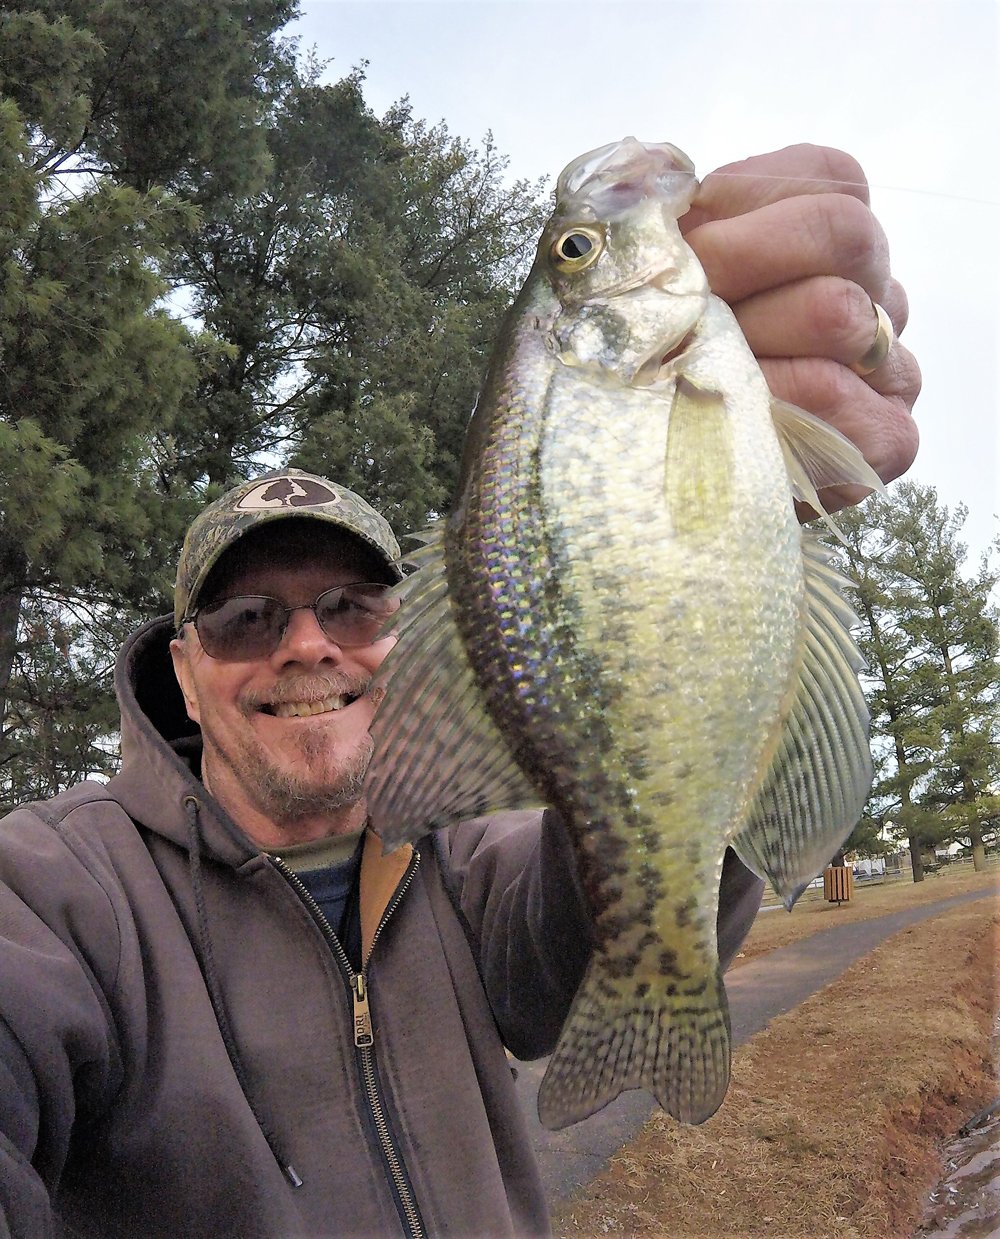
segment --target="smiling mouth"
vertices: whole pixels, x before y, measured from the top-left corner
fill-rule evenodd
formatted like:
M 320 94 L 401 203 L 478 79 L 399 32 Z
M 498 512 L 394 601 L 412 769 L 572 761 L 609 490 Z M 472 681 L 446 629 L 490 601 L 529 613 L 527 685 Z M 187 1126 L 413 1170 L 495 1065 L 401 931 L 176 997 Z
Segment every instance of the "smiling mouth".
M 315 702 L 289 702 L 267 703 L 260 707 L 260 712 L 272 716 L 284 719 L 294 717 L 307 717 L 339 710 L 357 700 L 360 694 L 336 694 Z

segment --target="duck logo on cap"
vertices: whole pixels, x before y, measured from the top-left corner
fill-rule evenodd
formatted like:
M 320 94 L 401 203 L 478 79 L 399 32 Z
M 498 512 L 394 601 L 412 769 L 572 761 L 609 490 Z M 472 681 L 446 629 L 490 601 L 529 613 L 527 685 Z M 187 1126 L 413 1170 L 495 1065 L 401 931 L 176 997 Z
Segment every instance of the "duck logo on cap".
M 323 506 L 340 501 L 340 495 L 330 487 L 312 479 L 283 476 L 266 481 L 250 490 L 236 505 L 237 511 L 256 511 Z

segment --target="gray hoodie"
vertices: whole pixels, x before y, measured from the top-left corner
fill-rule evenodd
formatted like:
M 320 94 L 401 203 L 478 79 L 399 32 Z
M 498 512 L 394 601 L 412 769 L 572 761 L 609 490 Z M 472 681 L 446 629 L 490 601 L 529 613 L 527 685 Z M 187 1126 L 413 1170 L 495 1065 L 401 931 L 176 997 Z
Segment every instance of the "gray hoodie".
M 554 814 L 512 813 L 476 820 L 383 857 L 376 836 L 366 838 L 360 880 L 365 965 L 360 978 L 290 872 L 255 847 L 199 782 L 197 730 L 187 719 L 169 660 L 170 620 L 161 618 L 134 633 L 123 650 L 116 678 L 122 712 L 123 770 L 107 787 L 87 782 L 42 805 L 26 806 L 0 821 L 0 1238 L 278 1239 L 361 1236 L 525 1236 L 547 1234 L 546 1206 L 504 1048 L 527 1060 L 551 1051 L 590 953 L 588 924 L 566 840 Z M 724 963 L 734 954 L 756 911 L 762 885 L 728 853 L 720 909 L 720 947 Z

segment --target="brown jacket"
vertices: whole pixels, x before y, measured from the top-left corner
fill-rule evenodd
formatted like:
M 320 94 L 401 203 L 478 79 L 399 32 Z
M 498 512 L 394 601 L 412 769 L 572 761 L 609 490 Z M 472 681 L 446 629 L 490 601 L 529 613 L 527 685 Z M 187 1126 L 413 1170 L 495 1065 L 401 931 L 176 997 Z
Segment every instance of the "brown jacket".
M 558 820 L 535 813 L 501 814 L 427 837 L 414 848 L 383 856 L 374 836 L 367 839 L 360 877 L 371 1047 L 355 1044 L 355 1019 L 364 1007 L 345 961 L 287 876 L 252 844 L 207 793 L 185 758 L 169 744 L 191 731 L 168 663 L 169 622 L 161 619 L 136 632 L 123 649 L 117 684 L 123 715 L 123 771 L 107 787 L 87 782 L 52 801 L 18 810 L 0 822 L 0 1237 L 311 1239 L 330 1236 L 527 1236 L 547 1233 L 545 1202 L 503 1046 L 528 1059 L 550 1051 L 587 960 L 589 931 Z M 729 857 L 720 922 L 723 952 L 733 954 L 757 907 L 760 885 Z

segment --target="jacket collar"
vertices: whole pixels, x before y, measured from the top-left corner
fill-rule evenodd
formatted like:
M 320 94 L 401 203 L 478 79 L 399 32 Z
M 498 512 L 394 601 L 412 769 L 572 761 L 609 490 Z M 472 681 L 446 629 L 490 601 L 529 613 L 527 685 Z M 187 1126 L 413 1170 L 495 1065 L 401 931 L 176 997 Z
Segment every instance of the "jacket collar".
M 197 740 L 200 730 L 187 717 L 184 700 L 174 674 L 169 649 L 174 630 L 171 616 L 162 616 L 147 623 L 130 636 L 123 647 L 115 670 L 115 686 L 121 712 L 122 771 L 109 782 L 108 790 L 135 821 L 186 849 L 189 843 L 184 802 L 188 796 L 198 800 L 202 853 L 235 867 L 259 856 L 260 851 L 210 795 L 188 760 L 172 748 L 172 742 Z

